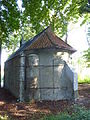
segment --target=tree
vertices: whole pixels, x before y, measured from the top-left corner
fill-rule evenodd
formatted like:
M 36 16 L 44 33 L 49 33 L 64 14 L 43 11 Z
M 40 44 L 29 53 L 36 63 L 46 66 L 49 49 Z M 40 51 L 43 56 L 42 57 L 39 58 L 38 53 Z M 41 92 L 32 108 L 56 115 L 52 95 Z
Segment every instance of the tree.
M 88 18 L 89 14 L 88 12 L 84 12 L 82 11 L 86 11 L 86 7 L 88 2 L 88 0 L 35 0 L 37 1 L 29 0 L 31 1 L 27 0 L 22 0 L 23 4 L 23 6 L 25 9 L 23 13 L 25 17 L 26 18 L 27 18 L 28 23 L 32 24 L 32 28 L 36 30 L 36 33 L 40 32 L 43 28 L 49 25 L 51 25 L 52 29 L 60 36 L 62 36 L 66 33 L 68 24 L 71 20 L 72 21 L 76 22 L 78 19 L 78 18 L 82 16 L 84 18 L 82 24 L 85 23 Z
M 87 63 L 87 67 L 90 67 L 90 22 L 88 22 L 87 25 L 88 29 L 87 27 L 87 40 L 89 47 L 85 52 L 84 50 L 84 55 L 83 55 L 85 58 Z
M 86 7 L 85 6 L 83 12 L 89 12 L 89 15 L 87 23 L 88 28 L 87 33 L 87 40 L 89 47 L 86 51 L 85 51 L 83 56 L 86 58 L 87 66 L 88 67 L 90 67 L 90 0 L 88 0 L 88 3 Z
M 20 12 L 18 8 L 17 1 L 15 0 L 8 0 L 10 1 L 4 0 L 0 0 L 0 88 L 1 86 L 1 52 L 2 44 L 5 44 L 7 46 L 9 42 L 10 44 L 9 35 L 13 32 L 15 31 L 13 30 L 18 30 L 20 26 Z
M 87 41 L 90 48 L 90 21 L 88 21 L 87 24 L 87 32 L 86 30 L 87 34 Z
M 88 67 L 90 67 L 90 48 L 87 48 L 89 49 L 84 52 L 84 57 L 86 58 L 87 66 Z

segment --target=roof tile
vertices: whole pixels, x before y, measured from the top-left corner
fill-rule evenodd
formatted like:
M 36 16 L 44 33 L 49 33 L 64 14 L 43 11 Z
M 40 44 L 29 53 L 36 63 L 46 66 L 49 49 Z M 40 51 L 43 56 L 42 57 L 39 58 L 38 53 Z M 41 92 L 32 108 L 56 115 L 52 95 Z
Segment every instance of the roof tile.
M 40 49 L 45 48 L 43 49 L 51 48 L 55 48 L 60 49 L 61 52 L 61 49 L 67 52 L 68 52 L 68 51 L 72 53 L 76 51 L 75 49 L 66 43 L 57 36 L 56 37 L 55 33 L 53 33 L 50 27 L 47 27 L 47 28 L 42 31 L 42 32 L 38 34 L 33 38 L 28 41 L 19 48 L 15 53 L 10 56 L 8 60 L 9 60 L 20 54 L 22 51 L 29 49 L 30 50 L 31 49 L 35 50 L 33 49 Z

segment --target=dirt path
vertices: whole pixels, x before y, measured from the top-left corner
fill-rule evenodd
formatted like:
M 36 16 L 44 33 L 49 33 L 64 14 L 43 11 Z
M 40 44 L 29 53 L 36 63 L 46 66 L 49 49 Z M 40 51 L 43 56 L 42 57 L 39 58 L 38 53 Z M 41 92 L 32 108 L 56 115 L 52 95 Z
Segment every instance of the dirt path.
M 89 108 L 90 110 L 90 84 L 80 84 L 79 87 L 79 98 L 76 102 L 76 103 L 86 107 L 87 108 Z
M 0 89 L 0 114 L 4 115 L 7 114 L 10 118 L 11 116 L 12 120 L 31 120 L 33 119 L 38 120 L 44 116 L 45 114 L 56 113 L 62 111 L 66 108 L 70 106 L 73 103 L 69 101 L 55 101 L 57 102 L 53 101 L 54 102 L 48 101 L 27 103 L 20 103 L 16 102 L 16 99 L 7 91 L 3 89 Z M 77 104 L 87 107 L 89 110 L 90 108 L 90 84 L 88 85 L 89 84 L 85 84 L 83 85 L 79 85 L 79 98 L 76 102 L 76 104 Z

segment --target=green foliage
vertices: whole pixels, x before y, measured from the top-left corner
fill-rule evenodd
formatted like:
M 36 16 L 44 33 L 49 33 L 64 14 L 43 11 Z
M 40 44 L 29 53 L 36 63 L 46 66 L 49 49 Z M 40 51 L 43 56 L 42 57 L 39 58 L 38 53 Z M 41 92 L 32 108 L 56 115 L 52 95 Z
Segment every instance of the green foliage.
M 78 106 L 74 106 L 74 111 L 71 116 L 72 119 L 70 120 L 90 120 L 90 110 L 86 110 L 85 108 L 82 108 Z
M 8 0 L 2 0 L 0 3 L 0 40 L 2 41 L 2 45 L 4 43 L 8 48 L 12 48 L 15 50 L 16 43 L 20 42 L 21 36 L 19 35 L 23 34 L 24 38 L 25 39 L 29 39 L 29 37 L 31 38 L 32 36 L 38 33 L 48 26 L 49 25 L 51 25 L 52 29 L 60 36 L 61 36 L 65 35 L 67 31 L 67 27 L 69 22 L 72 21 L 76 22 L 80 16 L 84 18 L 82 24 L 84 24 L 89 18 L 89 13 L 87 12 L 82 12 L 86 9 L 84 9 L 88 2 L 88 0 L 50 0 L 22 0 L 23 6 L 26 9 L 21 13 L 20 11 L 17 4 L 17 0 L 12 0 L 6 1 Z M 16 32 L 15 34 L 13 33 Z
M 43 119 L 40 120 L 71 120 L 71 118 L 69 114 L 67 113 L 60 113 L 62 114 L 54 115 L 47 116 Z
M 17 1 L 15 0 L 8 0 L 10 1 L 5 0 L 1 0 L 0 3 L 0 43 L 2 40 L 2 44 L 5 43 L 9 42 L 8 39 L 8 35 L 12 33 L 13 32 L 15 31 L 13 30 L 18 30 L 20 26 L 20 12 L 18 8 Z
M 72 111 L 72 114 L 69 114 L 68 112 L 61 113 L 56 115 L 49 115 L 49 116 L 46 116 L 42 119 L 41 120 L 90 120 L 90 110 L 86 110 L 85 108 L 81 108 L 82 107 L 74 106 L 73 111 Z M 70 109 L 70 108 L 69 108 Z M 70 110 L 69 111 L 70 111 Z
M 4 116 L 4 117 L 0 115 L 0 120 L 8 120 L 7 116 Z
M 85 76 L 82 80 L 82 78 L 79 74 L 78 79 L 78 83 L 81 84 L 86 84 L 84 83 L 90 84 L 90 76 Z
M 80 16 L 84 18 L 83 22 L 81 23 L 85 23 L 86 20 L 88 20 L 89 14 L 87 12 L 84 14 L 83 14 L 84 9 L 88 2 L 88 0 L 78 0 L 80 1 L 76 0 L 34 0 L 36 1 L 30 0 L 31 1 L 26 0 L 22 0 L 23 4 L 23 6 L 25 9 L 23 13 L 23 14 L 27 19 L 28 23 L 32 24 L 32 28 L 36 30 L 36 33 L 40 32 L 40 31 L 46 27 L 46 26 L 51 25 L 52 29 L 60 36 L 62 36 L 66 33 L 68 24 L 71 20 L 72 21 L 76 22 Z M 28 18 L 29 16 L 29 20 Z
M 6 43 L 5 45 L 11 48 L 12 48 L 11 45 L 14 47 L 14 46 L 13 45 L 20 41 L 21 36 L 19 35 L 23 34 L 24 32 L 24 39 L 27 39 L 32 36 L 38 33 L 43 30 L 43 29 L 49 25 L 51 25 L 52 29 L 60 36 L 63 36 L 65 33 L 66 35 L 67 27 L 69 22 L 72 21 L 76 22 L 80 16 L 83 16 L 84 20 L 83 19 L 83 24 L 89 18 L 89 14 L 87 12 L 84 14 L 83 14 L 84 9 L 88 2 L 88 0 L 50 0 L 22 0 L 23 6 L 25 8 L 24 12 L 21 13 L 19 9 L 17 4 L 17 0 L 12 0 L 6 1 L 8 0 L 2 0 L 0 3 L 0 38 L 2 41 L 2 43 Z M 19 39 L 18 38 L 18 37 L 16 38 L 13 32 L 15 32 L 15 29 L 17 33 L 18 32 L 17 36 L 19 36 Z M 22 22 L 22 26 L 21 26 L 21 20 Z M 19 27 L 22 27 L 22 29 L 21 31 L 21 28 Z M 13 35 L 15 38 L 12 37 Z M 23 33 L 21 32 L 23 30 Z M 11 36 L 11 39 L 10 37 Z

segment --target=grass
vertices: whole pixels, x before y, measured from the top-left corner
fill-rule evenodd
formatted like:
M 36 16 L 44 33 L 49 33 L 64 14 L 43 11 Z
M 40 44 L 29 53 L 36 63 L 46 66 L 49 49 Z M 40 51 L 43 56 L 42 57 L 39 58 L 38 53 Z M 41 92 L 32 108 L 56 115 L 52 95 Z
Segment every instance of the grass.
M 86 84 L 84 83 L 90 84 L 90 77 L 88 76 L 86 76 L 83 80 L 79 75 L 78 79 L 78 83 L 81 84 Z
M 5 115 L 6 116 L 1 116 L 0 114 L 0 120 L 9 120 L 7 116 Z
M 46 116 L 40 120 L 90 120 L 90 110 L 87 110 L 84 108 L 76 106 L 74 106 L 73 109 L 70 109 L 70 107 L 68 113 L 67 111 L 65 112 L 60 113 L 56 115 L 52 115 Z M 70 112 L 70 110 L 71 110 L 71 111 Z

